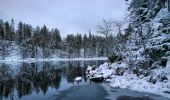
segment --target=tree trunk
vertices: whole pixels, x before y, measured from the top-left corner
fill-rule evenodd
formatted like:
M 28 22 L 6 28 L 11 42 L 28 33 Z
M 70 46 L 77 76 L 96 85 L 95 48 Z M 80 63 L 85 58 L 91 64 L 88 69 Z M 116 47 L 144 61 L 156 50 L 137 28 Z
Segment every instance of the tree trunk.
M 170 0 L 167 0 L 167 5 L 169 13 L 170 11 Z

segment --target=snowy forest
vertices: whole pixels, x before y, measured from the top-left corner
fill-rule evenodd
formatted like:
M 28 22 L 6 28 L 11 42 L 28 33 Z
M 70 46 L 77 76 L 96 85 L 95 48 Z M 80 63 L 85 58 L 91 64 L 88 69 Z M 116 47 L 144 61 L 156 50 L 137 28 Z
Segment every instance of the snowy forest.
M 34 27 L 23 22 L 15 23 L 15 19 L 11 19 L 11 21 L 6 21 L 0 20 L 0 61 L 11 61 L 25 59 L 36 59 L 46 59 L 79 58 L 108 58 L 101 63 L 97 63 L 97 60 L 93 65 L 86 62 L 82 63 L 78 62 L 78 67 L 74 68 L 77 64 L 72 65 L 73 62 L 65 62 L 57 66 L 68 66 L 58 70 L 53 63 L 47 63 L 27 64 L 20 64 L 24 67 L 19 67 L 20 70 L 15 83 L 19 83 L 21 79 L 23 83 L 29 84 L 28 87 L 33 89 L 31 91 L 36 90 L 36 86 L 33 88 L 32 84 L 38 85 L 39 89 L 38 94 L 41 89 L 44 93 L 48 92 L 48 85 L 40 83 L 46 82 L 53 87 L 59 88 L 59 85 L 68 84 L 71 78 L 71 83 L 77 82 L 78 85 L 75 90 L 80 87 L 81 89 L 81 82 L 84 82 L 83 78 L 87 83 L 90 79 L 90 89 L 95 91 L 96 87 L 92 82 L 103 82 L 102 85 L 105 89 L 108 85 L 113 90 L 112 93 L 116 93 L 119 89 L 125 89 L 126 93 L 128 89 L 145 93 L 144 99 L 136 99 L 113 99 L 116 100 L 170 100 L 170 0 L 125 0 L 128 7 L 126 16 L 123 20 L 109 19 L 103 19 L 96 27 L 96 32 L 89 30 L 87 34 L 79 33 L 75 33 L 69 34 L 64 37 L 63 38 L 59 28 L 52 29 L 45 25 L 41 27 L 40 26 Z M 12 77 L 10 71 L 5 72 L 9 67 L 4 68 L 9 64 L 2 64 L 0 71 L 0 75 L 2 79 L 7 80 Z M 58 83 L 57 79 L 62 82 L 64 78 L 68 81 L 62 84 Z M 38 72 L 38 66 L 42 65 L 42 69 Z M 85 93 L 81 91 L 81 95 L 90 92 L 88 89 Z M 167 99 L 162 99 L 157 95 L 161 95 Z M 18 91 L 22 92 L 19 86 L 17 86 Z M 68 76 L 61 74 L 61 70 Z M 158 94 L 154 96 L 146 93 Z M 103 93 L 104 89 L 103 90 L 96 93 Z M 71 90 L 72 93 L 78 94 L 76 92 Z M 107 100 L 105 99 L 94 99 L 97 100 Z M 31 74 L 35 77 L 32 79 Z M 65 95 L 70 92 L 66 91 Z M 103 85 L 105 82 L 107 86 Z M 22 97 L 23 93 L 19 96 Z M 154 99 L 150 98 L 151 95 Z M 2 78 L 4 74 L 5 78 Z M 46 78 L 45 82 L 43 78 Z M 36 84 L 35 80 L 38 80 Z M 83 65 L 83 67 L 79 66 Z M 13 88 L 14 84 L 12 84 Z
M 146 51 L 149 52 L 147 45 L 153 45 L 154 40 L 158 33 L 162 32 L 161 35 L 168 38 L 168 37 L 163 35 L 168 35 L 169 31 L 169 21 L 167 16 L 163 19 L 167 12 L 165 12 L 166 8 L 169 10 L 168 5 L 168 1 L 164 0 L 163 1 L 159 0 L 156 2 L 146 0 L 142 1 L 131 1 L 131 4 L 127 1 L 129 14 L 124 21 L 112 20 L 108 20 L 104 19 L 100 25 L 96 26 L 97 32 L 93 33 L 89 30 L 89 33 L 85 34 L 77 33 L 77 35 L 73 34 L 70 34 L 62 38 L 60 34 L 60 30 L 56 28 L 50 29 L 45 25 L 42 27 L 36 26 L 38 27 L 32 27 L 31 25 L 21 22 L 15 23 L 13 18 L 10 22 L 6 21 L 0 20 L 0 36 L 1 44 L 0 48 L 1 52 L 1 59 L 6 60 L 4 59 L 9 59 L 9 56 L 16 59 L 35 58 L 71 58 L 86 57 L 84 58 L 93 57 L 106 57 L 115 53 L 119 55 L 124 56 L 120 53 L 130 51 L 128 56 L 132 56 L 132 52 L 140 48 L 144 48 L 145 53 L 143 54 L 147 57 Z M 129 23 L 127 28 L 123 28 L 125 23 Z M 130 47 L 133 46 L 133 48 Z
M 108 51 L 104 48 L 108 48 L 106 44 L 112 42 L 112 43 L 116 42 L 117 38 L 110 34 L 109 33 L 106 37 L 99 35 L 95 35 L 91 33 L 91 31 L 86 35 L 87 34 L 82 35 L 77 33 L 77 35 L 71 34 L 63 38 L 61 38 L 59 29 L 53 29 L 49 30 L 47 26 L 40 27 L 38 26 L 35 28 L 30 25 L 26 24 L 22 22 L 19 22 L 16 29 L 15 28 L 14 21 L 12 18 L 11 22 L 5 21 L 7 22 L 3 22 L 3 20 L 0 20 L 0 31 L 1 49 L 0 47 L 1 53 L 1 59 L 6 59 L 10 56 L 13 58 L 19 59 L 32 58 L 56 58 L 61 57 L 59 58 L 64 58 L 69 57 L 67 58 L 84 57 L 102 57 L 107 56 Z M 105 24 L 106 24 L 110 23 L 105 21 L 104 20 Z M 114 45 L 115 44 L 111 44 L 108 46 L 113 47 L 110 45 Z

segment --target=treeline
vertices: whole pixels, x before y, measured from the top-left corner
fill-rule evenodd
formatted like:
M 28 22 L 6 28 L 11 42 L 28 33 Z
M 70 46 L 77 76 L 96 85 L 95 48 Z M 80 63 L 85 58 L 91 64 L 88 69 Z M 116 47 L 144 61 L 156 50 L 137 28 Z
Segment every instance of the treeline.
M 9 44 L 3 43 L 1 45 L 2 55 L 6 56 L 7 55 L 6 51 L 8 51 L 7 49 L 11 46 L 10 43 L 15 43 L 20 46 L 20 50 L 22 55 L 22 58 L 35 58 L 38 56 L 40 56 L 44 58 L 48 58 L 52 56 L 52 54 L 57 54 L 54 56 L 61 57 L 92 57 L 107 56 L 108 52 L 112 52 L 107 50 L 106 49 L 109 43 L 111 43 L 114 43 L 114 38 L 116 38 L 111 35 L 109 37 L 105 37 L 100 35 L 93 35 L 90 30 L 88 34 L 81 35 L 83 34 L 75 34 L 77 35 L 72 34 L 68 35 L 64 38 L 62 39 L 60 35 L 60 31 L 56 28 L 51 30 L 45 25 L 42 27 L 36 26 L 38 27 L 32 27 L 31 25 L 23 23 L 24 22 L 19 22 L 16 29 L 15 28 L 14 21 L 13 18 L 10 22 L 6 21 L 0 20 L 0 40 L 3 41 L 8 41 Z M 108 44 L 105 40 L 110 40 Z
M 31 25 L 23 23 L 24 22 L 20 22 L 19 21 L 18 26 L 16 31 L 14 25 L 14 20 L 12 19 L 10 23 L 8 21 L 4 22 L 2 21 L 4 20 L 0 20 L 0 39 L 5 40 L 11 41 L 15 41 L 19 44 L 29 43 L 30 44 L 34 44 L 34 46 L 44 47 L 49 48 L 53 48 L 57 49 L 61 48 L 61 42 L 62 42 L 59 30 L 57 29 L 53 29 L 49 30 L 45 25 L 42 27 L 37 26 L 36 28 L 33 28 Z
M 62 49 L 69 54 L 68 57 L 100 57 L 107 56 L 106 46 L 107 48 L 106 42 L 106 38 L 102 36 L 91 34 L 90 30 L 88 35 L 86 34 L 83 35 L 79 34 L 75 35 L 71 34 L 72 35 L 67 35 L 67 37 L 63 39 Z M 114 41 L 114 37 L 112 36 L 109 37 L 110 42 L 113 41 Z
M 59 30 L 57 29 L 53 29 L 49 30 L 45 24 L 43 27 L 36 26 L 38 27 L 34 28 L 31 25 L 23 23 L 24 22 L 19 22 L 16 30 L 15 31 L 14 21 L 12 18 L 11 22 L 5 21 L 7 22 L 3 22 L 3 20 L 0 20 L 0 39 L 3 40 L 8 41 L 9 44 L 4 43 L 4 45 L 2 45 L 1 43 L 2 51 L 4 51 L 4 55 L 6 54 L 5 51 L 9 46 L 7 46 L 14 42 L 19 45 L 20 45 L 20 48 L 19 48 L 21 51 L 23 59 L 24 58 L 30 57 L 33 58 L 36 56 L 37 52 L 40 52 L 40 47 L 42 52 L 42 57 L 49 57 L 49 53 L 53 51 L 50 50 L 60 49 L 61 47 L 61 43 L 62 41 Z

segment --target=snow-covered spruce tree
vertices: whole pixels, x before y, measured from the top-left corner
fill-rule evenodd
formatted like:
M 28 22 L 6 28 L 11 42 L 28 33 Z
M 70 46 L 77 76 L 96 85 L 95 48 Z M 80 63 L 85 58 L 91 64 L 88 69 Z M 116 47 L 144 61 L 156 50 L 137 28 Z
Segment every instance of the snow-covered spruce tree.
M 41 40 L 40 41 L 41 43 L 40 44 L 42 48 L 43 54 L 43 58 L 45 58 L 49 57 L 49 49 L 48 51 L 49 44 L 48 46 L 50 38 L 49 35 L 49 31 L 46 25 L 45 25 L 41 28 L 40 32 Z
M 0 39 L 2 39 L 3 41 L 4 37 L 4 31 L 3 24 L 4 24 L 2 19 L 1 21 L 0 19 Z
M 130 4 L 128 9 L 130 13 L 129 15 L 131 20 L 130 19 L 130 24 L 134 30 L 127 34 L 131 35 L 127 36 L 128 40 L 126 44 L 127 50 L 124 54 L 124 56 L 129 63 L 130 65 L 132 70 L 137 74 L 139 73 L 139 69 L 144 69 L 146 73 L 150 70 L 154 68 L 161 67 L 166 67 L 169 55 L 170 47 L 169 43 L 170 41 L 170 14 L 168 11 L 168 6 L 166 6 L 166 3 L 170 1 L 168 0 L 131 0 Z M 125 33 L 127 33 L 128 32 L 126 30 Z M 148 74 L 143 74 L 147 76 Z
M 15 39 L 15 32 L 14 19 L 11 19 L 10 26 L 10 32 L 11 36 L 10 41 L 14 41 Z
M 16 37 L 18 44 L 21 44 L 23 40 L 23 23 L 21 22 L 19 22 L 18 26 L 17 33 Z

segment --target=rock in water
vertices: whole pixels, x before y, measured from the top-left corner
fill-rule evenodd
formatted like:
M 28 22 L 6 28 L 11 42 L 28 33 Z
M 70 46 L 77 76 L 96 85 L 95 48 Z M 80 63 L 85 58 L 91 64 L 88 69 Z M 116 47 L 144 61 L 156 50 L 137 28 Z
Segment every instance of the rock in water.
M 104 80 L 104 78 L 102 77 L 92 77 L 94 78 L 90 78 L 90 81 L 98 83 L 99 82 L 103 82 Z

